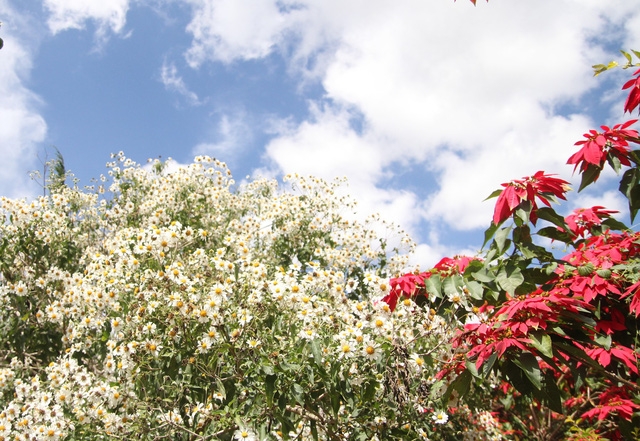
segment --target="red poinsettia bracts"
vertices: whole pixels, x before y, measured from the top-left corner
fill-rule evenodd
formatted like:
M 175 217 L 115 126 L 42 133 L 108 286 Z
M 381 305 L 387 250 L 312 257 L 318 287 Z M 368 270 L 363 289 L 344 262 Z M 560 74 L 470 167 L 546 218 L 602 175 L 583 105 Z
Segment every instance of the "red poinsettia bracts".
M 535 225 L 537 218 L 536 214 L 537 206 L 537 199 L 547 206 L 551 206 L 550 200 L 556 198 L 565 200 L 565 193 L 570 190 L 569 182 L 546 174 L 542 171 L 539 171 L 532 176 L 501 184 L 505 188 L 500 194 L 496 203 L 493 219 L 493 223 L 497 225 L 507 219 L 516 209 L 521 203 L 527 201 L 531 203 L 530 221 Z
M 446 257 L 442 259 L 436 264 L 434 265 L 434 269 L 439 273 L 444 276 L 456 274 L 462 274 L 465 270 L 471 261 L 478 259 L 476 258 L 465 256 L 454 256 L 454 258 L 450 258 Z
M 503 328 L 496 328 L 486 323 L 474 323 L 465 325 L 465 332 L 459 336 L 454 343 L 454 347 L 458 347 L 462 344 L 470 348 L 467 354 L 468 359 L 475 359 L 476 368 L 480 369 L 484 362 L 496 352 L 499 358 L 510 348 L 517 348 L 524 351 L 529 350 L 529 345 L 532 341 L 523 333 L 518 331 L 514 332 Z
M 611 364 L 612 360 L 616 360 L 626 366 L 631 371 L 636 374 L 638 374 L 638 357 L 634 351 L 634 350 L 629 347 L 621 345 L 613 345 L 609 348 L 597 346 L 585 346 L 578 343 L 573 344 L 586 352 L 587 355 L 604 367 L 607 367 Z
M 619 309 L 605 306 L 600 308 L 603 314 L 607 314 L 608 318 L 602 318 L 596 322 L 595 331 L 597 333 L 602 333 L 606 335 L 612 335 L 618 331 L 623 331 L 627 329 L 625 322 L 625 315 Z
M 401 276 L 390 279 L 391 290 L 386 296 L 382 298 L 382 301 L 388 304 L 391 311 L 395 310 L 398 300 L 402 297 L 412 298 L 425 293 L 425 281 L 434 274 L 439 274 L 444 277 L 463 273 L 471 261 L 478 259 L 466 256 L 455 256 L 452 258 L 445 257 L 438 262 L 431 271 L 419 273 L 408 273 Z
M 626 390 L 622 387 L 614 386 L 602 392 L 599 397 L 599 402 L 597 406 L 583 413 L 580 417 L 587 419 L 592 419 L 596 418 L 601 421 L 605 419 L 611 414 L 615 414 L 626 420 L 631 420 L 635 410 L 640 409 L 640 407 L 631 400 Z
M 406 297 L 410 298 L 418 295 L 425 289 L 425 280 L 431 276 L 432 272 L 424 272 L 418 274 L 408 273 L 398 277 L 390 279 L 391 290 L 386 296 L 382 298 L 382 301 L 388 304 L 391 311 L 394 311 L 397 305 L 398 300 L 402 297 Z
M 625 298 L 633 294 L 633 296 L 629 308 L 630 312 L 634 314 L 636 318 L 640 315 L 640 280 L 629 287 L 621 297 L 621 298 Z
M 628 140 L 638 138 L 638 132 L 627 128 L 637 122 L 637 120 L 631 120 L 622 124 L 618 124 L 610 128 L 607 126 L 601 126 L 602 132 L 591 130 L 583 136 L 587 139 L 576 142 L 575 145 L 582 146 L 580 150 L 570 157 L 567 162 L 569 164 L 575 164 L 574 171 L 580 167 L 581 172 L 586 171 L 591 164 L 601 169 L 609 154 L 617 159 L 621 165 L 630 166 L 629 154 L 630 150 Z
M 455 347 L 463 346 L 469 350 L 465 356 L 469 359 L 475 359 L 476 368 L 479 368 L 494 352 L 501 356 L 510 348 L 517 348 L 533 353 L 537 352 L 529 337 L 530 332 L 538 330 L 546 330 L 550 324 L 559 322 L 567 319 L 567 314 L 577 314 L 582 310 L 591 308 L 586 302 L 566 294 L 559 290 L 548 292 L 539 289 L 529 295 L 510 298 L 495 313 L 489 321 L 482 323 L 473 323 L 465 325 L 464 332 L 457 336 L 454 342 Z
M 601 206 L 594 206 L 590 208 L 580 208 L 573 211 L 573 213 L 565 217 L 565 221 L 572 234 L 577 237 L 585 237 L 585 233 L 590 233 L 593 228 L 602 224 L 602 220 L 608 218 L 612 215 L 619 212 L 615 210 L 608 210 Z
M 630 89 L 629 94 L 625 102 L 624 108 L 625 112 L 631 113 L 634 109 L 640 105 L 640 68 L 633 75 L 636 77 L 626 82 L 622 88 L 623 90 Z
M 598 236 L 594 236 L 581 243 L 575 251 L 562 259 L 577 268 L 569 274 L 565 274 L 565 267 L 561 266 L 557 272 L 564 273 L 564 279 L 556 286 L 565 288 L 575 296 L 580 296 L 587 302 L 591 302 L 596 296 L 607 296 L 613 294 L 623 298 L 622 290 L 626 289 L 622 285 L 619 275 L 611 271 L 612 267 L 640 254 L 639 233 L 608 233 Z
M 546 329 L 549 324 L 554 322 L 558 322 L 564 311 L 574 313 L 578 313 L 580 308 L 588 308 L 588 304 L 571 296 L 567 295 L 560 290 L 556 290 L 549 292 L 538 289 L 533 293 L 508 300 L 495 314 L 501 324 L 500 328 L 527 333 L 529 332 L 529 328 L 538 329 Z

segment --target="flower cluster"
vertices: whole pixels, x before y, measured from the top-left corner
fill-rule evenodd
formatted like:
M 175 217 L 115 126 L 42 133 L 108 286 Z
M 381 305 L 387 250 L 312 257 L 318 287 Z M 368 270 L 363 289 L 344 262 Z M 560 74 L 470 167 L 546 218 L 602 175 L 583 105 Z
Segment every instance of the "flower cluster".
M 566 199 L 565 194 L 570 188 L 568 182 L 544 173 L 543 171 L 539 171 L 532 176 L 526 177 L 503 184 L 504 189 L 493 194 L 499 195 L 495 207 L 493 221 L 494 225 L 499 225 L 513 214 L 516 209 L 524 202 L 529 204 L 528 211 L 531 222 L 535 225 L 537 218 L 536 214 L 537 206 L 537 199 L 547 206 L 551 206 L 550 201 L 555 201 L 556 199 Z
M 595 166 L 596 170 L 596 174 L 592 181 L 595 181 L 606 160 L 610 161 L 619 167 L 619 165 L 630 166 L 629 152 L 630 154 L 629 140 L 638 138 L 638 132 L 628 128 L 637 122 L 637 120 L 631 120 L 621 124 L 615 125 L 611 128 L 607 126 L 601 126 L 602 132 L 592 130 L 588 133 L 584 134 L 585 140 L 578 141 L 575 145 L 581 146 L 580 150 L 571 156 L 566 163 L 571 164 L 575 164 L 574 171 L 580 167 L 580 172 L 585 172 L 591 167 Z
M 356 433 L 382 439 L 432 437 L 447 420 L 424 408 L 441 408 L 442 383 L 434 383 L 433 376 L 450 351 L 439 343 L 452 333 L 441 317 L 408 298 L 393 308 L 378 300 L 391 293 L 390 275 L 402 273 L 413 245 L 406 233 L 374 216 L 361 220 L 348 212 L 353 202 L 336 194 L 341 181 L 330 184 L 318 179 L 287 175 L 283 189 L 272 180 L 257 180 L 237 187 L 224 163 L 202 156 L 193 163 L 169 174 L 158 161 L 145 168 L 118 154 L 98 186 L 87 190 L 59 186 L 34 201 L 1 199 L 5 222 L 1 227 L 0 323 L 5 337 L 0 346 L 0 436 L 17 440 L 126 437 L 189 439 L 193 436 L 220 439 L 344 439 Z

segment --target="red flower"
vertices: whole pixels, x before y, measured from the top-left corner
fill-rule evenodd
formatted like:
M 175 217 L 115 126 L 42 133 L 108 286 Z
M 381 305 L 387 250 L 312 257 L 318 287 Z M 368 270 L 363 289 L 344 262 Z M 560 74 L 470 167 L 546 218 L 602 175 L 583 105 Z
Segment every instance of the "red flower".
M 610 364 L 612 357 L 616 358 L 627 366 L 630 370 L 638 375 L 637 357 L 635 353 L 631 348 L 620 345 L 613 346 L 608 350 L 601 347 L 597 347 L 589 349 L 585 349 L 586 354 L 595 360 L 604 367 L 606 367 Z
M 570 189 L 568 182 L 558 178 L 554 178 L 553 175 L 547 175 L 542 171 L 538 171 L 535 175 L 506 183 L 500 184 L 505 188 L 500 194 L 496 203 L 493 219 L 493 223 L 497 225 L 507 219 L 523 201 L 529 201 L 532 205 L 530 218 L 534 226 L 537 219 L 535 212 L 537 208 L 536 198 L 546 205 L 550 206 L 550 199 L 557 198 L 565 200 L 564 194 Z
M 534 292 L 525 296 L 510 299 L 502 305 L 495 315 L 500 324 L 500 329 L 508 329 L 514 332 L 525 334 L 529 333 L 529 328 L 540 329 L 546 329 L 549 323 L 558 322 L 563 311 L 574 313 L 578 313 L 580 308 L 588 308 L 587 304 L 580 300 L 569 296 L 559 290 L 555 290 L 548 292 L 539 289 Z
M 601 225 L 602 219 L 609 218 L 611 214 L 618 213 L 616 210 L 607 210 L 600 206 L 594 206 L 590 208 L 581 208 L 577 209 L 570 215 L 565 218 L 565 222 L 569 227 L 570 231 L 576 236 L 580 236 L 584 237 L 584 232 L 590 232 L 593 227 Z
M 625 298 L 630 295 L 635 291 L 631 302 L 629 306 L 630 312 L 634 313 L 637 319 L 640 314 L 640 280 L 629 287 L 621 297 L 621 298 Z
M 631 420 L 635 409 L 640 409 L 640 407 L 631 400 L 623 387 L 612 387 L 600 394 L 598 406 L 582 414 L 581 418 L 592 419 L 596 417 L 601 421 L 607 418 L 609 414 L 616 413 L 622 418 L 627 420 Z
M 588 133 L 584 134 L 585 140 L 578 141 L 574 144 L 582 146 L 582 148 L 568 159 L 567 164 L 575 164 L 574 171 L 580 166 L 581 172 L 585 172 L 590 165 L 602 168 L 608 155 L 610 155 L 618 159 L 621 165 L 630 166 L 629 155 L 630 147 L 629 149 L 628 138 L 638 138 L 638 131 L 626 129 L 638 120 L 631 120 L 622 124 L 618 124 L 611 128 L 601 125 L 602 133 L 592 130 Z
M 471 257 L 465 256 L 455 256 L 451 258 L 446 257 L 440 260 L 434 267 L 441 275 L 445 276 L 455 274 L 462 274 L 465 270 L 471 261 L 479 259 Z
M 576 250 L 563 258 L 563 260 L 578 268 L 568 273 L 563 265 L 559 266 L 557 273 L 563 275 L 563 280 L 556 285 L 558 289 L 562 287 L 571 291 L 573 296 L 582 296 L 586 302 L 590 302 L 598 296 L 608 297 L 614 294 L 622 298 L 629 296 L 632 292 L 631 288 L 627 288 L 625 280 L 613 267 L 635 257 L 640 254 L 640 233 L 629 234 L 625 232 L 620 234 L 608 232 L 599 236 L 590 237 L 580 244 Z M 630 307 L 631 311 L 640 314 L 640 297 L 634 304 L 633 300 Z M 627 290 L 624 294 L 620 290 Z
M 418 295 L 420 291 L 424 289 L 424 281 L 431 276 L 431 272 L 426 272 L 418 274 L 411 273 L 405 274 L 399 277 L 390 279 L 391 291 L 381 300 L 388 304 L 391 311 L 395 310 L 398 300 L 403 296 L 411 298 Z
M 466 354 L 466 359 L 471 359 L 476 358 L 475 365 L 478 370 L 484 363 L 484 362 L 496 352 L 499 358 L 511 347 L 516 347 L 523 351 L 528 351 L 528 345 L 532 342 L 526 335 L 520 332 L 513 332 L 508 329 L 498 329 L 486 323 L 473 323 L 465 325 L 465 331 L 454 339 L 453 348 L 466 344 L 470 348 Z
M 438 262 L 431 271 L 416 274 L 412 273 L 408 273 L 398 277 L 390 279 L 391 291 L 381 300 L 389 305 L 391 312 L 395 310 L 398 300 L 402 297 L 415 297 L 425 292 L 425 280 L 429 278 L 433 274 L 437 272 L 444 277 L 463 273 L 470 262 L 478 259 L 473 257 L 463 256 L 455 256 L 452 258 L 445 257 Z
M 602 307 L 602 312 L 610 312 L 610 320 L 598 320 L 596 324 L 595 331 L 598 332 L 602 332 L 607 335 L 611 335 L 618 331 L 622 331 L 627 329 L 625 322 L 625 316 L 620 310 L 616 309 L 611 309 L 607 307 Z
M 633 74 L 637 78 L 633 78 L 625 83 L 622 90 L 630 89 L 629 94 L 626 100 L 624 107 L 625 112 L 631 113 L 640 103 L 640 69 Z

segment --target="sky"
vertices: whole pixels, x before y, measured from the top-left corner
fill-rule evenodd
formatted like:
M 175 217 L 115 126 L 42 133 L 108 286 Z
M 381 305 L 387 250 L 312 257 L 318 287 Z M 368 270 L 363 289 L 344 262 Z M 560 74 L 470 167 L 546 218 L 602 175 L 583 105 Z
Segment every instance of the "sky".
M 622 59 L 619 49 L 640 49 L 640 2 L 633 0 L 479 0 L 476 6 L 464 0 L 85 0 L 0 0 L 0 37 L 5 41 L 0 56 L 0 196 L 33 197 L 43 191 L 28 175 L 60 150 L 67 166 L 85 185 L 104 172 L 111 153 L 120 152 L 142 164 L 149 158 L 172 158 L 180 164 L 190 163 L 196 155 L 207 154 L 226 162 L 239 183 L 248 176 L 278 178 L 293 172 L 325 178 L 348 177 L 348 191 L 358 202 L 361 215 L 376 212 L 405 228 L 419 245 L 415 259 L 428 266 L 446 255 L 477 252 L 490 221 L 495 201 L 483 201 L 501 183 L 543 170 L 579 184 L 566 162 L 587 130 L 632 119 L 622 113 L 624 93 L 619 89 L 632 72 L 619 69 L 594 77 L 591 65 Z M 582 206 L 603 205 L 627 213 L 624 199 L 617 194 L 615 174 L 605 173 L 594 189 L 571 195 L 565 211 Z

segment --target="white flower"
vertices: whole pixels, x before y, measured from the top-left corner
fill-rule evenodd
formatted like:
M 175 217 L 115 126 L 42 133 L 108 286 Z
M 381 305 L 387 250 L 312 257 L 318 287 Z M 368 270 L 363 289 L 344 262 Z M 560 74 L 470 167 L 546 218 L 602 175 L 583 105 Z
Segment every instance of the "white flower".
M 437 424 L 443 424 L 447 423 L 448 419 L 448 415 L 443 411 L 439 411 L 433 414 L 432 416 L 432 420 Z
M 254 432 L 247 428 L 239 428 L 234 434 L 234 439 L 240 441 L 257 441 L 257 438 Z
M 417 371 L 421 371 L 424 368 L 425 362 L 424 358 L 421 357 L 417 354 L 412 354 L 410 357 L 410 365 L 414 367 Z

